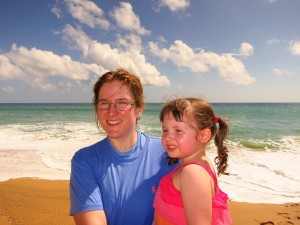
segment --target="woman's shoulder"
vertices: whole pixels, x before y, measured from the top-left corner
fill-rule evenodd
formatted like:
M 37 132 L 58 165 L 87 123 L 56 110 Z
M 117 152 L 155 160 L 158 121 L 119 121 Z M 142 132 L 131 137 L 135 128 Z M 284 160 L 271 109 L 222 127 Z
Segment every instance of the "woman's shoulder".
M 138 132 L 142 135 L 140 136 L 143 136 L 150 139 L 161 141 L 161 137 L 157 137 L 152 135 L 151 134 L 140 131 Z
M 161 138 L 160 137 L 156 137 L 147 133 L 140 132 L 141 140 L 143 147 L 146 143 L 147 146 L 160 146 L 162 148 Z
M 76 152 L 75 151 L 74 157 L 83 157 L 88 155 L 93 154 L 97 152 L 102 149 L 105 149 L 102 147 L 108 144 L 107 138 L 105 138 L 91 145 L 84 147 L 80 149 Z

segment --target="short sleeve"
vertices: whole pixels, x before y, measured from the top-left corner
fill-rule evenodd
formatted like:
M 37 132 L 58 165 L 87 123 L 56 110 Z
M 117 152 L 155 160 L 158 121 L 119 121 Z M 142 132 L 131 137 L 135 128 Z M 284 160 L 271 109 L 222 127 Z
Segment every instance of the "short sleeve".
M 74 154 L 71 163 L 70 189 L 70 200 L 71 206 L 70 213 L 71 215 L 75 213 L 80 212 L 95 210 L 99 210 L 103 209 L 103 205 L 102 201 L 101 194 L 93 168 L 92 163 L 92 159 L 89 149 L 83 149 Z

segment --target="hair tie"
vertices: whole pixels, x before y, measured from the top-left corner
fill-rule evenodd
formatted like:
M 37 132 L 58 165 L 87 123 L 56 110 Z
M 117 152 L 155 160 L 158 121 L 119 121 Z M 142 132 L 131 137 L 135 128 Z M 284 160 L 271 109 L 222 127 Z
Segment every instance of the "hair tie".
M 220 117 L 216 116 L 214 119 L 215 124 L 216 123 L 220 123 L 219 122 Z

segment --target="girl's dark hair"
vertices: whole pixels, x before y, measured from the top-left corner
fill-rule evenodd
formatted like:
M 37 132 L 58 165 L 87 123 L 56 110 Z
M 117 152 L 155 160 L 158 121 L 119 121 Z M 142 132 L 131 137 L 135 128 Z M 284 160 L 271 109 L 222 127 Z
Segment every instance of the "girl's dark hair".
M 227 136 L 229 132 L 229 128 L 227 122 L 221 118 L 218 119 L 218 127 L 215 121 L 215 116 L 214 111 L 211 105 L 205 101 L 201 99 L 197 98 L 181 98 L 172 100 L 165 105 L 162 109 L 160 113 L 160 121 L 163 122 L 165 116 L 170 113 L 174 117 L 176 121 L 181 122 L 185 122 L 198 131 L 202 130 L 207 128 L 210 129 L 212 135 L 211 138 L 214 136 L 214 143 L 217 148 L 218 152 L 218 156 L 214 160 L 217 166 L 218 175 L 223 174 L 229 174 L 224 171 L 227 169 L 228 153 L 227 147 L 223 143 Z M 173 158 L 169 157 L 169 165 L 173 165 L 174 163 L 178 162 L 178 159 Z M 186 115 L 191 121 L 184 121 L 184 115 Z M 195 128 L 192 124 L 197 126 Z

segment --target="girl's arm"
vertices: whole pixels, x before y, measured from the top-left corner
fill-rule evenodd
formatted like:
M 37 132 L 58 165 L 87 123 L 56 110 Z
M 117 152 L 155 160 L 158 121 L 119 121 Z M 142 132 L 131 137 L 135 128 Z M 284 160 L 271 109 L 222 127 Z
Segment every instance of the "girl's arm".
M 181 172 L 179 176 L 179 183 L 185 212 L 188 225 L 211 225 L 212 215 L 212 199 L 214 195 L 214 184 L 212 179 L 205 169 L 198 165 L 192 164 L 184 167 Z

